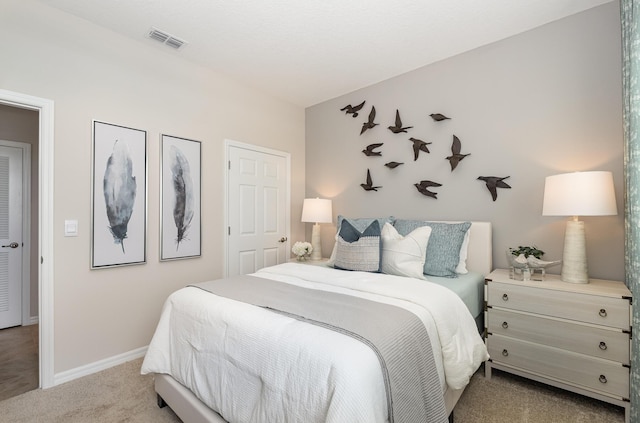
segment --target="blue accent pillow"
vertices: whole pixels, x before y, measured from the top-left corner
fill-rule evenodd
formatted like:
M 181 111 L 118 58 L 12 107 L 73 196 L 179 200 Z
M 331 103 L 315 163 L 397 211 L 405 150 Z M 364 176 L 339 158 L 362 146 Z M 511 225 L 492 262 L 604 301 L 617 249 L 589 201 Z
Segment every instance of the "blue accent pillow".
M 337 243 L 338 235 L 341 229 L 342 223 L 344 221 L 349 221 L 352 226 L 361 232 L 365 230 L 372 222 L 377 220 L 380 228 L 383 228 L 385 223 L 389 223 L 393 225 L 395 221 L 395 217 L 392 216 L 379 218 L 347 218 L 341 215 L 338 215 L 337 220 L 337 229 L 335 237 L 336 241 L 327 265 L 331 267 L 335 267 L 335 259 L 337 251 Z
M 347 218 L 341 215 L 338 215 L 337 220 L 337 233 L 339 233 L 341 229 L 342 221 L 349 221 L 352 226 L 361 232 L 365 230 L 372 222 L 377 220 L 379 225 L 380 230 L 383 228 L 385 223 L 389 223 L 393 225 L 396 220 L 394 216 L 385 217 L 379 218 Z
M 381 243 L 380 238 L 381 231 L 377 220 L 372 220 L 374 221 L 361 232 L 351 224 L 348 220 L 343 220 L 336 242 L 336 254 L 334 266 L 339 269 L 375 272 L 380 272 Z
M 397 220 L 394 225 L 399 234 L 405 236 L 417 228 L 423 226 L 430 226 L 432 230 L 427 247 L 424 269 L 424 274 L 433 276 L 448 277 L 457 277 L 456 269 L 458 265 L 460 257 L 460 250 L 466 234 L 471 226 L 471 222 L 455 223 L 446 223 L 411 220 Z

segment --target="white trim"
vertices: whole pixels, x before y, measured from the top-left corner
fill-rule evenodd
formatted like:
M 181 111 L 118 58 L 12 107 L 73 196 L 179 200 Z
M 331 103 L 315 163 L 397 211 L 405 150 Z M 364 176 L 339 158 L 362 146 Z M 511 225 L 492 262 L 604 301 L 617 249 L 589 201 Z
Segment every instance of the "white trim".
M 58 385 L 111 368 L 118 365 L 143 357 L 147 353 L 148 346 L 143 347 L 120 354 L 82 366 L 55 374 L 54 379 L 54 385 Z
M 31 145 L 27 143 L 4 140 L 0 140 L 0 146 L 16 148 L 22 150 L 22 235 L 22 272 L 21 285 L 22 289 L 21 320 L 21 325 L 29 325 L 31 320 L 31 281 L 30 277 L 31 221 Z M 26 243 L 27 248 L 24 247 Z
M 281 157 L 286 160 L 286 183 L 285 228 L 287 241 L 286 242 L 287 249 L 289 248 L 290 228 L 291 190 L 291 155 L 290 153 L 264 147 L 248 144 L 228 139 L 224 139 L 225 149 L 223 169 L 224 173 L 224 241 L 223 252 L 224 250 L 223 274 L 226 278 L 228 276 L 229 238 L 228 234 L 229 220 L 228 210 L 229 204 L 228 198 L 229 194 L 229 172 L 230 150 L 231 147 L 239 148 L 262 153 L 269 154 Z
M 39 268 L 39 328 L 40 336 L 39 345 L 40 377 L 40 388 L 48 388 L 54 386 L 54 303 L 53 299 L 54 281 L 53 217 L 54 203 L 53 199 L 54 189 L 54 102 L 50 100 L 0 89 L 0 103 L 12 106 L 39 111 L 39 253 L 41 262 Z

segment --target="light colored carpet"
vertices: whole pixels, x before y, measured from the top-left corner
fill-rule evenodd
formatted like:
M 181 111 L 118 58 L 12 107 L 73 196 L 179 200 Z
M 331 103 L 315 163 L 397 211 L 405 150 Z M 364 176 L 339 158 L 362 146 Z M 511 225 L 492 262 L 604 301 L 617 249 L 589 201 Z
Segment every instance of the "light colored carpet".
M 47 390 L 37 390 L 0 402 L 0 421 L 16 423 L 49 422 L 72 423 L 159 422 L 181 422 L 168 407 L 157 408 L 152 376 L 140 376 L 139 371 L 142 359 L 138 359 L 95 374 L 75 380 Z M 478 423 L 482 422 L 501 423 L 553 423 L 557 422 L 596 423 L 624 422 L 624 413 L 622 408 L 533 382 L 495 370 L 492 379 L 486 381 L 481 370 L 474 375 L 456 408 L 455 423 Z
M 168 407 L 161 409 L 157 406 L 156 395 L 153 389 L 153 376 L 141 376 L 140 371 L 142 358 L 45 390 L 35 390 L 0 402 L 0 422 L 25 423 L 41 422 L 52 423 L 114 423 L 118 422 L 137 423 L 151 423 L 176 422 L 180 421 Z
M 455 423 L 566 423 L 624 423 L 624 409 L 620 407 L 566 391 L 497 370 L 492 370 L 492 378 L 488 380 L 484 378 L 484 369 L 482 367 L 472 378 L 471 382 L 463 394 L 455 409 Z

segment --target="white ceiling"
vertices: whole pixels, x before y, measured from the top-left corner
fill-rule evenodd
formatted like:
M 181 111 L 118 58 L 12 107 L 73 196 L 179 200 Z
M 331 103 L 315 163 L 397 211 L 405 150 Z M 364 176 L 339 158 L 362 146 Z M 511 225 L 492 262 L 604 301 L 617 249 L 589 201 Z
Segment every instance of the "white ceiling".
M 194 62 L 259 88 L 300 106 L 307 107 L 426 65 L 611 1 L 606 0 L 39 0 L 44 3 L 82 18 L 158 49 Z M 188 42 L 186 46 L 177 51 L 145 37 L 152 26 Z

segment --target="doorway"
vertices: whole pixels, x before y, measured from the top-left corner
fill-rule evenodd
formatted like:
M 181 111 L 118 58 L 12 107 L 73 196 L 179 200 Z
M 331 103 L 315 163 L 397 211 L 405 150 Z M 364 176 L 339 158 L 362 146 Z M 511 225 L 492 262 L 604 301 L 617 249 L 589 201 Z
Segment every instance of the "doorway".
M 0 329 L 16 326 L 24 326 L 37 323 L 37 275 L 32 281 L 30 275 L 31 271 L 30 266 L 32 255 L 37 254 L 37 249 L 32 248 L 30 212 L 30 205 L 34 202 L 31 198 L 31 144 L 4 140 L 0 137 Z M 0 106 L 0 132 L 8 132 L 15 122 L 21 122 L 4 106 Z M 35 124 L 35 140 L 37 143 L 37 116 L 28 116 L 34 112 L 27 112 L 25 121 Z M 6 115 L 15 117 L 8 125 L 5 121 Z M 37 245 L 37 232 L 34 237 Z M 20 114 L 21 110 L 15 110 Z
M 290 154 L 278 151 L 232 141 L 225 140 L 226 173 L 225 184 L 226 192 L 225 201 L 226 229 L 227 233 L 225 245 L 225 277 L 255 272 L 261 268 L 286 262 L 289 256 L 290 210 Z
M 37 279 L 37 306 L 38 340 L 39 388 L 48 388 L 54 386 L 53 301 L 53 209 L 53 186 L 54 174 L 53 169 L 54 133 L 54 104 L 51 100 L 10 91 L 0 89 L 0 105 L 9 107 L 13 109 L 22 109 L 37 112 L 37 154 L 35 148 L 32 155 L 35 165 L 32 165 L 32 170 L 37 176 L 32 179 L 32 194 L 36 196 L 37 207 L 33 207 L 32 217 L 37 224 L 32 224 L 36 238 L 32 243 L 35 253 L 31 252 L 32 262 L 36 270 L 31 272 Z

